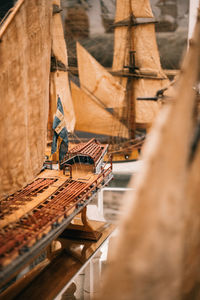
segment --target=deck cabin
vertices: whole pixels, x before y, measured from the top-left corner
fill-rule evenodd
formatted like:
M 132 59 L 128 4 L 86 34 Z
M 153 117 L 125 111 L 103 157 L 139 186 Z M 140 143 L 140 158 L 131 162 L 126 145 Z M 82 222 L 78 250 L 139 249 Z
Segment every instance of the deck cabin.
M 64 160 L 60 163 L 60 168 L 64 170 L 68 169 L 71 174 L 71 177 L 78 177 L 75 175 L 79 174 L 83 177 L 88 177 L 88 174 L 99 174 L 101 171 L 103 164 L 104 157 L 107 152 L 108 147 L 107 143 L 106 145 L 101 144 L 94 138 L 92 139 L 86 143 L 80 143 L 69 150 Z

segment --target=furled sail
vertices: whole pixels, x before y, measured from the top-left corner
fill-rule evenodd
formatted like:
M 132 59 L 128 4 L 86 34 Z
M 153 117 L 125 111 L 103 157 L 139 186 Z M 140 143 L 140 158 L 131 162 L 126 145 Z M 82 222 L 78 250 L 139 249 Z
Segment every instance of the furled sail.
M 52 40 L 52 64 L 50 98 L 49 124 L 49 130 L 53 129 L 52 128 L 54 113 L 55 115 L 57 104 L 57 100 L 58 94 L 61 99 L 64 111 L 64 115 L 67 126 L 67 131 L 73 132 L 75 124 L 75 117 L 74 110 L 69 87 L 68 73 L 67 70 L 68 62 L 66 44 L 64 39 L 64 35 L 61 17 L 60 14 L 61 9 L 60 8 L 60 0 L 54 0 L 53 3 Z
M 80 83 L 82 89 L 94 95 L 99 102 L 103 105 L 108 108 L 119 108 L 124 106 L 125 90 L 111 74 L 92 57 L 78 42 L 77 45 L 77 50 L 78 66 Z
M 50 28 L 52 12 L 51 5 L 51 1 L 45 0 L 37 1 L 19 0 L 11 13 L 0 28 L 0 135 L 0 198 L 15 191 L 30 182 L 41 169 L 43 164 L 46 141 L 48 112 L 49 92 L 50 48 L 51 50 Z
M 133 119 L 132 123 L 136 122 L 139 125 L 147 125 L 152 123 L 159 110 L 160 103 L 153 101 L 137 100 L 138 97 L 143 98 L 156 96 L 156 92 L 168 84 L 168 80 L 162 70 L 156 41 L 153 15 L 150 7 L 149 0 L 144 0 L 138 1 L 132 0 L 128 1 L 124 0 L 120 0 L 116 2 L 116 9 L 114 41 L 113 71 L 117 73 L 120 72 L 127 72 L 127 68 L 131 74 L 127 75 L 128 78 L 118 78 L 120 83 L 126 88 L 128 81 L 132 81 L 131 90 L 132 88 L 131 97 L 128 105 L 136 108 L 130 112 L 129 119 Z
M 128 197 L 130 201 L 128 209 L 121 228 L 117 243 L 114 262 L 110 263 L 103 294 L 99 299 L 140 299 L 199 299 L 199 271 L 200 263 L 199 250 L 200 240 L 199 236 L 200 224 L 200 202 L 200 174 L 199 170 L 200 156 L 199 130 L 200 126 L 199 120 L 197 96 L 194 88 L 199 80 L 200 68 L 200 18 L 198 18 L 195 34 L 186 60 L 183 66 L 181 75 L 177 84 L 177 91 L 173 102 L 170 106 L 166 106 L 159 116 L 147 140 L 143 154 L 144 166 L 134 185 L 135 189 L 134 194 L 130 193 Z
M 92 95 L 81 89 L 72 82 L 71 83 L 71 90 L 74 106 L 76 117 L 76 121 L 75 130 L 82 131 L 99 134 L 102 134 L 110 136 L 123 136 L 128 138 L 128 131 L 126 127 L 111 113 L 104 108 L 101 104 L 95 101 L 96 99 L 91 97 Z

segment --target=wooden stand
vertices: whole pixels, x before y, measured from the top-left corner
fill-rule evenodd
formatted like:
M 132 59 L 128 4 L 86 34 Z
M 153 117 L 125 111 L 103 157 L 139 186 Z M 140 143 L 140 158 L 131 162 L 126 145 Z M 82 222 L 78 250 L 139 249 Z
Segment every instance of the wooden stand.
M 69 285 L 72 279 L 79 273 L 82 268 L 86 266 L 116 228 L 116 226 L 108 223 L 96 221 L 86 221 L 86 211 L 82 213 L 83 223 L 88 224 L 89 236 L 91 231 L 98 232 L 101 236 L 98 241 L 80 240 L 81 239 L 76 240 L 73 235 L 72 239 L 61 236 L 48 248 L 47 255 L 47 259 L 25 275 L 1 294 L 0 297 L 1 300 L 10 300 L 14 297 L 20 300 L 23 299 L 43 299 L 50 300 L 56 297 L 61 290 Z M 61 243 L 60 247 L 56 246 L 57 241 Z
M 81 239 L 93 241 L 98 241 L 99 239 L 102 235 L 103 234 L 93 229 L 91 224 L 90 221 L 88 221 L 86 213 L 87 209 L 87 207 L 84 207 L 80 214 L 76 216 L 73 220 L 73 224 L 71 223 L 67 228 L 61 235 L 62 238 L 79 239 L 77 240 Z

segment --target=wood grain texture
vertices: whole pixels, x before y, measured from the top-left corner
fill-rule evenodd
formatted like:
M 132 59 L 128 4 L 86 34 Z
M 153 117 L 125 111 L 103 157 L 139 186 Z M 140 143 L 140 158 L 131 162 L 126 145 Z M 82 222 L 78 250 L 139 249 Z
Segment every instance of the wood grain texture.
M 3 219 L 0 220 L 0 228 L 2 228 L 7 225 L 14 223 L 12 222 L 17 222 L 19 219 L 38 205 L 44 201 L 60 187 L 67 179 L 67 177 L 62 175 L 62 172 L 56 171 L 52 171 L 51 169 L 51 172 L 47 171 L 44 171 L 41 176 L 40 174 L 37 178 L 48 178 L 48 174 L 50 174 L 49 178 L 52 178 L 59 179 L 51 185 L 45 190 L 41 193 L 38 193 L 36 197 L 32 197 L 31 201 L 27 202 L 24 203 L 24 205 L 18 206 L 15 211 L 14 211 L 8 215 Z

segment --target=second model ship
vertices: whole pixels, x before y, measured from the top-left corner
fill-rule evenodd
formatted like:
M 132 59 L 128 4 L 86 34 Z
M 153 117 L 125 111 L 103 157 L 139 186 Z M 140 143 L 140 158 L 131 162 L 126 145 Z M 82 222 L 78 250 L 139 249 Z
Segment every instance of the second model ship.
M 148 0 L 142 1 L 127 0 L 123 1 L 116 1 L 116 8 L 115 21 L 113 25 L 114 29 L 114 45 L 113 64 L 112 69 L 108 71 L 102 66 L 77 42 L 77 58 L 80 87 L 71 81 L 72 98 L 76 117 L 75 130 L 92 134 L 99 134 L 104 135 L 104 139 L 109 143 L 109 152 L 113 154 L 113 161 L 125 161 L 138 159 L 139 155 L 138 151 L 141 147 L 143 143 L 146 131 L 148 131 L 156 117 L 162 105 L 161 101 L 157 101 L 159 97 L 162 93 L 162 89 L 169 85 L 169 81 L 161 67 L 159 54 L 156 41 L 155 30 L 155 20 Z

